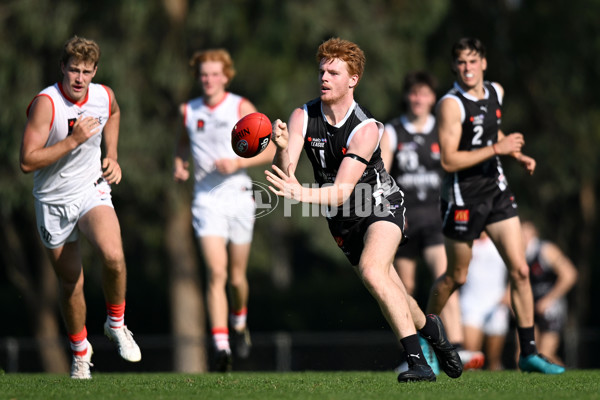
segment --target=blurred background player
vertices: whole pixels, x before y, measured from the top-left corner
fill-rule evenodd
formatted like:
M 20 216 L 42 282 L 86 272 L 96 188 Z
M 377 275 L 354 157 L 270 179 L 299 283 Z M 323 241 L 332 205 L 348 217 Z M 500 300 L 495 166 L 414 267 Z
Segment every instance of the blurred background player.
M 65 43 L 60 63 L 63 80 L 45 89 L 34 98 L 27 110 L 28 117 L 22 141 L 20 160 L 22 172 L 34 172 L 34 202 L 39 233 L 59 281 L 60 305 L 73 353 L 71 379 L 90 379 L 92 347 L 87 338 L 83 269 L 79 244 L 79 233 L 83 234 L 98 252 L 103 265 L 102 284 L 108 315 L 104 327 L 105 335 L 117 344 L 121 357 L 130 362 L 141 361 L 141 351 L 124 323 L 126 284 L 126 265 L 122 243 L 120 225 L 111 200 L 111 185 L 121 182 L 122 172 L 119 164 L 117 147 L 119 134 L 120 110 L 113 91 L 108 86 L 92 83 L 98 67 L 100 49 L 95 41 L 75 36 Z M 105 147 L 105 157 L 101 159 L 102 141 Z
M 248 159 L 238 157 L 231 148 L 231 131 L 240 118 L 257 110 L 249 100 L 226 90 L 235 74 L 233 63 L 229 53 L 223 49 L 209 49 L 194 54 L 190 61 L 194 76 L 202 87 L 203 95 L 180 106 L 185 132 L 179 136 L 174 163 L 174 179 L 181 182 L 189 179 L 188 158 L 191 151 L 194 167 L 194 195 L 192 205 L 193 225 L 206 266 L 207 276 L 207 308 L 215 354 L 215 370 L 223 372 L 232 368 L 232 353 L 230 343 L 230 323 L 235 341 L 236 357 L 248 358 L 251 344 L 247 321 L 249 290 L 247 270 L 255 219 L 255 205 L 251 180 L 245 169 L 249 167 L 270 162 L 274 154 L 274 146 L 270 146 L 260 155 Z M 230 298 L 228 302 L 228 282 Z
M 534 298 L 536 333 L 536 338 L 539 351 L 555 363 L 564 364 L 557 353 L 561 343 L 562 335 L 567 318 L 567 294 L 577 282 L 577 270 L 569 258 L 553 243 L 539 238 L 536 226 L 530 221 L 522 221 L 522 228 L 523 236 L 526 247 L 526 257 L 530 270 L 530 280 Z
M 344 253 L 367 289 L 377 302 L 385 318 L 407 354 L 408 369 L 397 376 L 398 382 L 425 381 L 436 381 L 436 376 L 426 361 L 417 336 L 417 330 L 433 347 L 442 368 L 449 377 L 456 378 L 462 374 L 462 365 L 455 349 L 448 341 L 441 319 L 436 315 L 425 316 L 412 297 L 407 294 L 403 284 L 392 265 L 394 256 L 402 239 L 405 222 L 402 192 L 384 168 L 379 145 L 384 126 L 354 100 L 354 91 L 362 76 L 366 59 L 363 52 L 355 43 L 338 38 L 331 38 L 320 45 L 317 52 L 319 70 L 320 96 L 293 110 L 287 124 L 278 119 L 274 121 L 272 138 L 277 148 L 272 171 L 265 171 L 271 189 L 276 195 L 302 202 L 327 206 L 327 220 L 330 231 L 338 246 Z M 310 161 L 318 187 L 301 185 L 294 175 L 296 167 L 303 149 Z
M 485 365 L 488 370 L 503 370 L 502 357 L 506 336 L 509 330 L 510 312 L 510 297 L 508 286 L 506 265 L 489 237 L 483 232 L 479 238 L 473 241 L 472 256 L 469 266 L 469 272 L 465 283 L 460 289 L 460 301 L 462 320 L 464 332 L 464 349 L 472 352 L 471 359 L 464 363 L 464 369 L 482 369 Z M 485 358 L 481 354 L 485 354 Z
M 451 51 L 452 65 L 456 78 L 453 88 L 440 100 L 436 110 L 441 150 L 441 164 L 445 171 L 441 189 L 441 209 L 448 262 L 447 272 L 435 281 L 430 294 L 427 311 L 431 313 L 440 313 L 452 293 L 465 283 L 472 254 L 472 242 L 485 230 L 498 249 L 508 268 L 511 291 L 511 302 L 517 322 L 517 331 L 520 349 L 519 368 L 525 372 L 538 372 L 548 374 L 559 374 L 564 372 L 564 367 L 554 364 L 538 353 L 534 332 L 534 313 L 533 298 L 516 203 L 503 171 L 500 156 L 512 156 L 530 175 L 535 171 L 536 161 L 521 152 L 524 142 L 523 134 L 516 132 L 505 135 L 500 128 L 504 90 L 498 83 L 486 81 L 483 76 L 487 68 L 486 49 L 482 42 L 474 38 L 462 38 L 454 44 Z
M 442 173 L 437 126 L 432 110 L 435 104 L 437 83 L 434 77 L 427 72 L 415 71 L 407 74 L 404 79 L 401 106 L 403 113 L 386 124 L 384 134 L 381 141 L 382 157 L 386 169 L 399 185 L 404 194 L 406 208 L 406 233 L 409 240 L 397 249 L 394 261 L 394 266 L 409 294 L 415 294 L 417 260 L 421 257 L 427 265 L 434 279 L 446 272 L 447 262 L 439 212 L 439 191 Z M 458 347 L 462 344 L 462 338 L 458 293 L 454 293 L 440 314 L 450 342 Z M 420 338 L 426 356 L 435 373 L 438 373 L 435 357 L 424 339 Z M 397 370 L 403 370 L 408 366 L 404 363 Z

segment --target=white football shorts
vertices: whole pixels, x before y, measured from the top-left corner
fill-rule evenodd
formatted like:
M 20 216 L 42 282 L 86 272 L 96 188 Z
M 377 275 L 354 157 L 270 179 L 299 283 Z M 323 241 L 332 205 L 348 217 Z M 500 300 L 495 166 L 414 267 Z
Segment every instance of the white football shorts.
M 482 331 L 487 335 L 493 336 L 500 335 L 504 335 L 508 332 L 509 326 L 509 313 L 510 311 L 507 305 L 502 303 L 498 303 L 491 305 L 487 305 L 483 302 L 484 307 L 481 307 L 481 302 L 471 302 L 467 305 L 461 300 L 461 312 L 463 325 L 476 327 Z
M 77 224 L 80 218 L 90 210 L 98 206 L 105 205 L 114 208 L 111 199 L 111 187 L 105 180 L 101 178 L 92 186 L 86 192 L 81 198 L 74 202 L 69 204 L 50 204 L 41 202 L 35 198 L 34 204 L 39 235 L 45 247 L 52 249 L 60 247 L 67 243 L 76 241 L 79 237 L 79 231 Z
M 232 243 L 239 244 L 251 243 L 252 239 L 256 207 L 252 190 L 247 188 L 239 188 L 235 190 L 222 190 L 218 187 L 210 191 L 199 191 L 195 194 L 192 205 L 193 225 L 196 237 L 214 236 L 223 237 Z

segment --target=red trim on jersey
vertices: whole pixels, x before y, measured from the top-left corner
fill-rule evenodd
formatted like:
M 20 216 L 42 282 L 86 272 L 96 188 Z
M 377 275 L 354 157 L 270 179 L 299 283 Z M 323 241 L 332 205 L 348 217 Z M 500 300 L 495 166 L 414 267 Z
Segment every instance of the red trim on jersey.
M 187 115 L 188 103 L 184 103 L 183 116 L 183 123 L 185 127 L 187 124 Z
M 84 98 L 79 102 L 77 102 L 69 97 L 64 91 L 61 82 L 59 82 L 58 85 L 60 91 L 63 96 L 67 100 L 75 105 L 79 106 L 83 106 L 88 100 L 89 96 L 89 86 Z
M 53 99 L 47 94 L 37 94 L 32 100 L 29 104 L 26 110 L 26 115 L 28 118 L 30 110 L 30 109 L 33 103 L 38 97 L 42 96 L 46 97 L 50 100 L 52 108 L 52 116 L 50 125 L 49 130 L 52 127 L 55 116 L 55 109 Z
M 229 94 L 229 92 L 225 92 L 223 99 L 222 99 L 216 104 L 212 106 L 209 105 L 205 103 L 206 107 L 211 111 L 215 109 L 219 106 L 225 101 Z
M 109 101 L 109 114 L 108 112 L 109 118 L 112 114 L 112 109 L 111 111 L 112 105 L 112 101 L 110 92 L 107 86 L 106 86 L 102 84 L 101 85 L 106 91 L 108 95 Z

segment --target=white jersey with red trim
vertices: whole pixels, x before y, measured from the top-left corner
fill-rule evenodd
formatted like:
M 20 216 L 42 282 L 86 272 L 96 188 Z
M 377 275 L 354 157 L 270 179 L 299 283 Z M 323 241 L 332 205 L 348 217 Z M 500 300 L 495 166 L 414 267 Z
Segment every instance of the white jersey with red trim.
M 243 168 L 230 175 L 223 175 L 215 169 L 215 160 L 227 158 L 238 158 L 231 146 L 231 133 L 234 126 L 241 117 L 241 104 L 244 97 L 227 92 L 223 100 L 215 106 L 208 106 L 201 97 L 193 99 L 185 104 L 184 115 L 184 124 L 189 137 L 194 166 L 195 190 L 206 191 L 226 182 L 235 183 L 250 188 L 250 179 Z
M 52 86 L 45 88 L 35 97 L 46 96 L 51 100 L 53 109 L 49 135 L 46 145 L 48 147 L 64 139 L 72 133 L 73 126 L 77 118 L 92 116 L 100 122 L 100 128 L 96 134 L 54 163 L 35 172 L 33 194 L 36 199 L 45 203 L 54 204 L 67 204 L 79 199 L 94 183 L 102 175 L 101 162 L 101 152 L 102 132 L 110 114 L 111 99 L 107 88 L 100 84 L 91 83 L 84 99 L 76 103 L 69 99 L 64 92 L 60 83 L 56 83 Z M 29 106 L 26 113 L 29 114 Z

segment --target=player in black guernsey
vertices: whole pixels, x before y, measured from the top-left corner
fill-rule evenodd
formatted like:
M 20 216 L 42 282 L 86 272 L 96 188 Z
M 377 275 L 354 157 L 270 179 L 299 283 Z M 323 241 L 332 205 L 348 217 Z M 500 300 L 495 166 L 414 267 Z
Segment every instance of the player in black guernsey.
M 401 115 L 386 123 L 381 143 L 383 160 L 387 169 L 403 191 L 407 208 L 406 217 L 406 235 L 411 239 L 398 248 L 394 261 L 394 266 L 410 295 L 414 293 L 417 271 L 417 263 L 420 257 L 429 269 L 434 279 L 446 272 L 447 263 L 439 209 L 440 185 L 443 172 L 440 162 L 440 151 L 436 120 L 432 113 L 436 100 L 436 79 L 430 74 L 423 71 L 415 71 L 405 74 L 401 99 Z M 458 293 L 451 296 L 440 315 L 446 328 L 449 340 L 456 345 L 462 345 L 463 339 Z M 472 359 L 474 355 L 463 350 L 459 354 L 464 363 Z M 429 362 L 435 370 L 435 355 Z M 405 364 L 401 364 L 398 370 L 405 368 Z M 431 353 L 425 350 L 426 356 Z M 482 357 L 481 353 L 476 356 Z
M 457 80 L 452 90 L 439 101 L 436 114 L 439 127 L 442 166 L 446 172 L 441 188 L 441 209 L 448 262 L 447 272 L 436 280 L 430 294 L 427 310 L 431 312 L 440 312 L 450 295 L 465 282 L 472 253 L 471 244 L 484 230 L 493 241 L 508 268 L 513 309 L 516 317 L 520 349 L 519 366 L 522 371 L 555 374 L 564 373 L 564 367 L 552 363 L 538 353 L 534 335 L 534 318 L 533 299 L 516 202 L 508 187 L 498 156 L 511 155 L 532 175 L 536 165 L 535 160 L 521 152 L 524 141 L 522 133 L 504 134 L 500 128 L 503 88 L 498 84 L 484 81 L 484 71 L 488 68 L 485 47 L 478 39 L 462 38 L 452 48 L 453 67 Z
M 272 138 L 277 148 L 272 171 L 265 171 L 271 190 L 277 195 L 303 202 L 329 206 L 328 224 L 334 238 L 360 276 L 365 286 L 377 301 L 393 331 L 409 355 L 409 369 L 398 375 L 398 382 L 417 381 L 435 381 L 436 377 L 424 357 L 416 334 L 417 330 L 429 340 L 441 361 L 442 369 L 454 379 L 462 374 L 462 365 L 455 349 L 447 340 L 442 322 L 437 315 L 425 315 L 408 294 L 392 266 L 393 256 L 403 236 L 404 210 L 402 193 L 385 170 L 380 155 L 379 143 L 384 127 L 354 100 L 354 90 L 363 73 L 365 60 L 364 53 L 356 44 L 334 37 L 321 44 L 316 54 L 319 65 L 320 97 L 293 111 L 287 124 L 279 120 L 274 120 Z M 304 186 L 297 181 L 294 172 L 303 148 L 311 161 L 319 188 Z
M 540 239 L 537 228 L 531 221 L 523 220 L 522 228 L 526 251 L 526 257 L 530 272 L 530 278 L 534 300 L 536 332 L 539 350 L 552 361 L 558 363 L 563 363 L 558 354 L 563 332 L 567 319 L 567 295 L 577 281 L 577 270 L 570 259 L 563 253 L 557 245 L 547 240 Z

